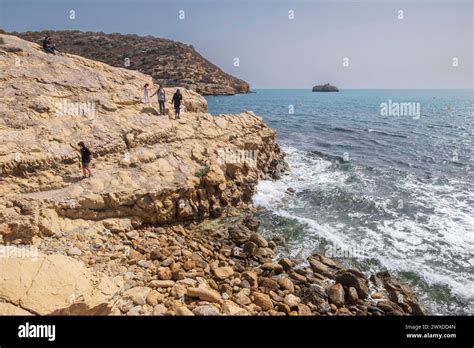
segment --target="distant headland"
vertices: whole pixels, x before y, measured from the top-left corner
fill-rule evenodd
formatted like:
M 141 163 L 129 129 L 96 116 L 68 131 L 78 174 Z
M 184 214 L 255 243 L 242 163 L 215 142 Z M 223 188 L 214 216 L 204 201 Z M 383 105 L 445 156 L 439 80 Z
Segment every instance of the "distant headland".
M 152 76 L 155 83 L 162 84 L 167 87 L 180 87 L 192 90 L 202 95 L 231 95 L 239 93 L 246 93 L 250 90 L 248 83 L 225 72 L 205 58 L 191 46 L 176 41 L 150 36 L 127 35 L 118 33 L 108 34 L 100 32 L 83 32 L 75 30 L 70 31 L 66 30 L 60 31 L 47 30 L 49 31 L 12 33 L 22 39 L 38 43 L 47 35 L 51 36 L 56 44 L 62 51 L 105 63 L 114 66 L 138 71 Z

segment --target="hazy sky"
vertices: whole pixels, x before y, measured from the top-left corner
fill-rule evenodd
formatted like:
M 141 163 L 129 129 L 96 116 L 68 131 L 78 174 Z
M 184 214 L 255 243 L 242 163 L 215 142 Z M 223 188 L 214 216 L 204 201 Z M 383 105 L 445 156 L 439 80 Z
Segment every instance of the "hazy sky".
M 0 27 L 8 31 L 19 31 L 53 29 L 58 30 L 70 29 L 150 35 L 172 39 L 191 44 L 204 56 L 227 72 L 248 81 L 253 88 L 307 88 L 317 83 L 331 82 L 342 88 L 474 88 L 473 0 L 365 0 L 164 0 L 0 0 Z M 69 18 L 70 10 L 75 10 L 75 20 Z M 179 19 L 179 10 L 184 10 L 185 19 Z M 234 66 L 234 57 L 239 57 L 240 66 Z M 349 66 L 343 67 L 344 57 L 348 57 Z M 289 19 L 289 10 L 294 10 L 294 19 Z M 458 66 L 453 68 L 453 58 L 457 58 Z M 403 19 L 398 19 L 399 10 L 403 11 Z

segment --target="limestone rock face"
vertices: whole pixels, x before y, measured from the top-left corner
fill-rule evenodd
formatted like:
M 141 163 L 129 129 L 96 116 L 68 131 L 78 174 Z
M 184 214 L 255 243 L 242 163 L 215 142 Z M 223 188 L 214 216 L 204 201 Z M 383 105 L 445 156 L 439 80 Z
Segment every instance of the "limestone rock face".
M 0 36 L 0 247 L 39 247 L 39 256 L 35 260 L 23 257 L 0 257 L 0 314 L 105 315 L 111 314 L 174 313 L 172 304 L 164 302 L 162 290 L 179 300 L 186 295 L 199 300 L 221 303 L 223 299 L 213 280 L 208 280 L 213 287 L 203 287 L 192 280 L 205 272 L 195 270 L 196 265 L 210 269 L 188 250 L 182 266 L 172 260 L 181 250 L 172 249 L 185 241 L 177 235 L 173 247 L 163 248 L 154 232 L 143 235 L 144 226 L 174 224 L 173 231 L 184 236 L 186 232 L 180 223 L 228 214 L 249 205 L 257 182 L 260 178 L 277 177 L 282 170 L 283 156 L 275 142 L 275 132 L 263 124 L 261 119 L 251 112 L 215 117 L 207 113 L 207 103 L 203 96 L 183 88 L 183 108 L 180 119 L 176 121 L 170 102 L 175 89 L 165 89 L 168 102 L 166 115 L 159 115 L 155 96 L 150 106 L 142 103 L 143 84 L 153 85 L 152 78 L 139 72 L 118 68 L 65 53 L 54 55 L 45 53 L 39 45 L 8 35 Z M 92 177 L 82 179 L 78 141 L 84 141 L 92 153 Z M 215 279 L 224 282 L 233 278 L 233 268 L 224 266 L 216 268 Z M 143 272 L 153 272 L 159 279 L 143 279 Z M 209 314 L 208 307 L 203 307 L 195 313 Z M 228 307 L 229 314 L 242 311 Z M 209 247 L 200 246 L 202 252 L 209 252 Z
M 87 58 L 103 62 L 116 67 L 123 67 L 127 65 L 127 69 L 136 70 L 151 75 L 156 83 L 162 83 L 166 86 L 182 87 L 193 90 L 204 95 L 226 95 L 240 93 L 246 93 L 250 90 L 248 83 L 226 73 L 203 57 L 191 46 L 175 41 L 148 36 L 126 35 L 116 33 L 112 34 L 74 31 L 47 31 L 57 46 L 64 52 L 80 55 Z M 39 43 L 47 32 L 25 32 L 23 33 L 12 33 L 24 39 Z
M 158 116 L 156 97 L 152 98 L 151 106 L 142 103 L 143 84 L 152 82 L 151 77 L 138 72 L 114 67 L 69 54 L 52 55 L 44 52 L 39 45 L 8 35 L 0 35 L 4 43 L 0 47 L 0 173 L 2 189 L 0 200 L 0 236 L 6 242 L 30 242 L 34 236 L 55 236 L 85 230 L 128 231 L 144 223 L 161 224 L 219 215 L 229 206 L 236 207 L 250 202 L 258 178 L 278 175 L 282 155 L 275 141 L 275 132 L 263 124 L 262 120 L 251 112 L 214 117 L 207 113 L 207 104 L 205 99 L 193 91 L 182 89 L 184 109 L 180 120 L 176 120 L 170 103 L 174 89 L 167 89 L 167 116 Z M 94 176 L 81 181 L 80 159 L 76 144 L 83 140 L 94 155 L 90 165 Z
M 14 257 L 8 257 L 0 258 L 0 299 L 7 302 L 0 307 L 0 314 L 4 315 L 29 313 L 43 315 L 50 314 L 58 310 L 67 308 L 77 303 L 82 303 L 90 308 L 107 303 L 119 289 L 108 277 L 94 275 L 80 262 L 66 256 L 54 255 L 41 255 L 36 258 Z

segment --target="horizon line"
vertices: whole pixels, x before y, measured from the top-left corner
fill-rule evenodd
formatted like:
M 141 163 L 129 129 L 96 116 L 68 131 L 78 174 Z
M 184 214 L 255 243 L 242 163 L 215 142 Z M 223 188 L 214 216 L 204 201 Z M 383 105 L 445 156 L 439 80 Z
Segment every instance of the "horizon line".
M 470 87 L 464 88 L 446 88 L 448 87 L 440 88 L 363 88 L 365 87 L 359 88 L 360 87 L 352 88 L 340 88 L 338 87 L 339 90 L 470 90 L 474 91 L 474 87 L 468 88 Z M 299 87 L 293 88 L 287 87 L 289 88 L 283 87 L 256 87 L 254 88 L 250 88 L 250 91 L 254 90 L 263 89 L 286 90 L 309 90 L 313 87 Z

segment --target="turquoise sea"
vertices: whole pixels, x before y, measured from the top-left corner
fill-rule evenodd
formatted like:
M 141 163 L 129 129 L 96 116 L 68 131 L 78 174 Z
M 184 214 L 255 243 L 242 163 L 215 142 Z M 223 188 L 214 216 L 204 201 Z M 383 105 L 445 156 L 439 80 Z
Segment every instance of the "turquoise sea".
M 338 257 L 344 262 L 372 272 L 388 269 L 415 288 L 423 304 L 434 314 L 474 314 L 474 199 L 473 188 L 474 92 L 470 90 L 342 90 L 338 93 L 314 93 L 309 90 L 256 90 L 254 94 L 206 97 L 212 115 L 235 113 L 251 110 L 263 118 L 266 123 L 277 131 L 278 142 L 286 153 L 291 172 L 278 181 L 261 181 L 253 203 L 258 206 L 264 234 L 284 234 L 289 241 L 287 253 L 306 256 L 315 251 Z

